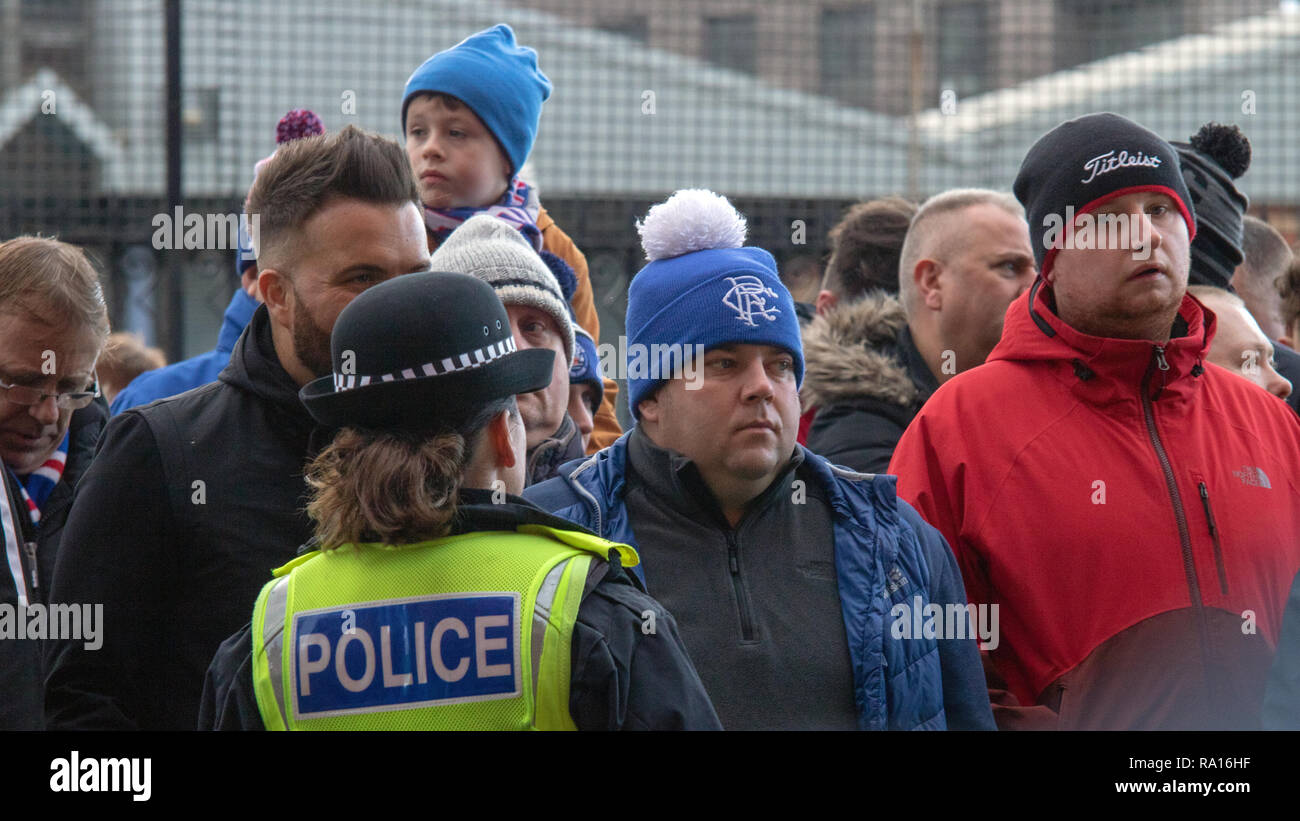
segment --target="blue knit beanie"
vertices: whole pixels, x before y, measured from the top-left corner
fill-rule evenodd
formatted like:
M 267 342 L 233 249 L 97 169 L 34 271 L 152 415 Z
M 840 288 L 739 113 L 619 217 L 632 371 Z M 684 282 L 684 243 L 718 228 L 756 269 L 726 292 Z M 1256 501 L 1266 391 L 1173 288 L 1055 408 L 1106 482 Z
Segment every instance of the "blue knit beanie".
M 480 118 L 502 147 L 510 162 L 512 177 L 518 174 L 530 152 L 537 133 L 542 105 L 552 91 L 551 83 L 538 66 L 536 50 L 516 44 L 513 30 L 506 23 L 498 25 L 468 37 L 455 46 L 432 56 L 414 71 L 405 86 L 401 117 L 404 135 L 407 109 L 413 96 L 423 93 L 443 93 L 461 100 Z
M 633 279 L 629 287 L 627 315 L 629 407 L 638 418 L 637 405 L 672 374 L 672 358 L 701 344 L 706 350 L 726 344 L 771 345 L 788 351 L 794 358 L 797 384 L 802 382 L 804 363 L 799 323 L 791 295 L 781 281 L 773 255 L 758 247 L 744 247 L 746 221 L 724 197 L 706 190 L 680 190 L 663 203 L 653 206 L 637 227 L 649 262 Z M 641 374 L 631 365 L 638 349 L 648 352 L 661 351 L 659 362 L 651 362 L 651 373 Z M 677 350 L 655 349 L 654 345 L 674 345 Z
M 590 384 L 594 387 L 594 402 L 597 409 L 603 400 L 603 374 L 596 345 L 589 333 L 574 322 L 575 346 L 573 361 L 570 370 L 569 380 L 571 385 Z

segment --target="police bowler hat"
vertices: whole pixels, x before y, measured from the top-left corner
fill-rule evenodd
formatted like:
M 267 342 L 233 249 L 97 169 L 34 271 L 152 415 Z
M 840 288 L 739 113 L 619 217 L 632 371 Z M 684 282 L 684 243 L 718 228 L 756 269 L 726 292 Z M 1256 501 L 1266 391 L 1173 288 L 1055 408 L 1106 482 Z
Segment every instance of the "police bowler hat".
M 322 425 L 422 431 L 459 423 L 491 401 L 546 388 L 551 380 L 555 352 L 544 349 L 517 350 L 506 310 L 491 286 L 476 277 L 457 273 L 431 272 L 401 276 L 368 289 L 353 300 L 338 316 L 331 338 L 333 373 L 304 385 L 299 396 L 313 418 Z

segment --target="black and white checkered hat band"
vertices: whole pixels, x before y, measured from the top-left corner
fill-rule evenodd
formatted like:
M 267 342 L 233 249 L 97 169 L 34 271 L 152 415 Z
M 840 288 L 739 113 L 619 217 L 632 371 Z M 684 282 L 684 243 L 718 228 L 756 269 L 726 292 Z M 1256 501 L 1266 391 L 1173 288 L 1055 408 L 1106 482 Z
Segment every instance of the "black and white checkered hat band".
M 517 348 L 513 336 L 486 347 L 415 367 L 377 376 L 333 373 L 336 393 L 377 383 L 442 375 L 473 369 L 488 363 L 507 354 L 516 352 Z

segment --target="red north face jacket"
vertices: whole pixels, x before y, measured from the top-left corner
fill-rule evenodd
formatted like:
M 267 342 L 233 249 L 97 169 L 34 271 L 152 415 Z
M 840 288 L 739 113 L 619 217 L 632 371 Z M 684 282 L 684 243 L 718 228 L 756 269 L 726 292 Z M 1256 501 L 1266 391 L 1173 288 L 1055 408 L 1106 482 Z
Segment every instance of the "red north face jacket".
M 1147 341 L 1091 337 L 1071 329 L 1046 307 L 1044 291 L 1025 293 L 1008 308 L 1002 338 L 985 365 L 952 378 L 927 402 L 898 445 L 889 470 L 899 476 L 898 491 L 947 538 L 957 557 L 971 602 L 999 605 L 999 643 L 991 652 L 990 688 L 1006 687 L 1010 695 L 994 693 L 995 715 L 1003 728 L 1254 728 L 1291 581 L 1300 567 L 1300 420 L 1283 402 L 1239 376 L 1204 361 L 1216 325 L 1215 315 L 1190 296 L 1183 298 L 1174 337 L 1163 349 Z

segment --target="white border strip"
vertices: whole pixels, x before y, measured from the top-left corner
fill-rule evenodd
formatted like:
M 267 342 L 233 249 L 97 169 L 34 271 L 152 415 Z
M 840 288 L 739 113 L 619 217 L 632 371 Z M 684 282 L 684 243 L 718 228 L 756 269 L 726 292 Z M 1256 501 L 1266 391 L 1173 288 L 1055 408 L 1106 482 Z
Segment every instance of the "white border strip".
M 516 352 L 517 348 L 512 335 L 506 339 L 485 347 L 434 362 L 403 369 L 396 373 L 389 373 L 378 376 L 358 376 L 354 374 L 333 374 L 336 393 L 380 382 L 388 382 L 442 375 L 477 368 L 507 354 Z

